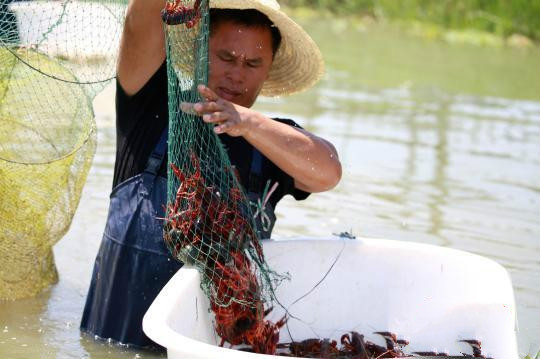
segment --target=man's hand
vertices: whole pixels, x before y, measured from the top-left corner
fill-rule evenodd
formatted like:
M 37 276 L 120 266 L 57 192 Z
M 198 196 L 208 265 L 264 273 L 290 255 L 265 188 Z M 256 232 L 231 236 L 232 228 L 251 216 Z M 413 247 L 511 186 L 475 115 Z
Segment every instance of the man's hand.
M 181 103 L 180 107 L 183 112 L 202 116 L 203 121 L 215 124 L 214 130 L 216 134 L 226 133 L 232 137 L 243 136 L 248 133 L 252 124 L 252 119 L 253 111 L 247 108 L 235 104 L 220 97 L 213 91 L 205 85 L 198 85 L 198 91 L 206 101 L 194 103 Z

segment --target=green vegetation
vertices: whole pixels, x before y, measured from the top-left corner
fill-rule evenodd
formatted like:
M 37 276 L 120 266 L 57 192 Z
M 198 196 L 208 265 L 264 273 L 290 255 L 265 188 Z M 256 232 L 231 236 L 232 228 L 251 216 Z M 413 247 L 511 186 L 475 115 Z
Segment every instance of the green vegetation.
M 391 19 L 426 22 L 451 29 L 472 29 L 486 31 L 501 36 L 507 37 L 514 34 L 521 34 L 535 40 L 540 40 L 540 0 L 398 0 L 280 0 L 281 4 L 291 7 L 307 7 L 315 9 L 325 9 L 337 14 L 354 14 L 370 16 L 376 19 Z
M 540 351 L 533 357 L 533 356 L 529 354 L 523 358 L 526 359 L 540 359 Z

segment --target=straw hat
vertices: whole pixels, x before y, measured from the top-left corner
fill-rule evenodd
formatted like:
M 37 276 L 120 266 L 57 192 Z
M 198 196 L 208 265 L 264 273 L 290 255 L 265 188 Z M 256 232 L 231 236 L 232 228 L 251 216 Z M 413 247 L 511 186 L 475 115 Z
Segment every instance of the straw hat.
M 254 9 L 266 15 L 280 31 L 282 38 L 281 44 L 275 56 L 268 78 L 264 84 L 260 94 L 264 96 L 276 96 L 287 95 L 303 91 L 314 85 L 321 77 L 324 71 L 324 63 L 319 48 L 305 31 L 296 23 L 280 10 L 280 6 L 276 0 L 210 0 L 210 8 L 235 9 Z

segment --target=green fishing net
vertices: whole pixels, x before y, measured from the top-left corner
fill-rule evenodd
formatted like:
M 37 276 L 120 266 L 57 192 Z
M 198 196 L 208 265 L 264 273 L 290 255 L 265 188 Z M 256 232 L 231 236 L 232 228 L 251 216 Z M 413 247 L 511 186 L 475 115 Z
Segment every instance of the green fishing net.
M 81 192 L 96 148 L 96 128 L 92 106 L 93 97 L 115 76 L 116 56 L 126 5 L 117 1 L 33 1 L 15 2 L 0 0 L 0 194 L 0 257 L 2 261 L 0 268 L 0 299 L 13 299 L 35 295 L 55 281 L 57 276 L 51 247 L 67 232 L 80 199 Z
M 123 1 L 78 1 L 72 0 L 15 2 L 0 0 L 0 192 L 0 255 L 3 261 L 0 271 L 0 298 L 19 298 L 35 294 L 57 279 L 51 247 L 69 228 L 96 147 L 96 128 L 91 100 L 115 75 L 116 56 L 126 5 Z M 169 87 L 169 159 L 167 216 L 164 221 L 165 240 L 172 254 L 183 262 L 198 267 L 202 278 L 201 286 L 209 298 L 216 320 L 216 330 L 223 340 L 233 344 L 250 344 L 257 352 L 269 352 L 268 337 L 275 345 L 278 326 L 265 320 L 264 315 L 273 299 L 273 289 L 282 278 L 266 266 L 249 203 L 223 146 L 210 125 L 204 123 L 199 117 L 179 112 L 180 103 L 199 101 L 196 85 L 207 83 L 208 70 L 209 0 L 176 0 L 167 4 L 164 11 Z
M 166 26 L 169 102 L 169 119 L 168 156 L 170 163 L 168 178 L 168 200 L 165 224 L 165 240 L 172 254 L 178 259 L 199 269 L 202 279 L 201 287 L 209 298 L 215 317 L 215 327 L 222 340 L 234 344 L 250 344 L 254 351 L 266 353 L 273 350 L 264 342 L 278 331 L 276 325 L 264 320 L 264 313 L 273 299 L 273 289 L 282 278 L 267 267 L 248 200 L 220 140 L 213 130 L 213 125 L 203 122 L 200 117 L 179 111 L 181 102 L 200 102 L 197 84 L 207 84 L 208 63 L 209 12 L 207 0 L 197 1 L 178 0 L 168 3 L 162 14 Z

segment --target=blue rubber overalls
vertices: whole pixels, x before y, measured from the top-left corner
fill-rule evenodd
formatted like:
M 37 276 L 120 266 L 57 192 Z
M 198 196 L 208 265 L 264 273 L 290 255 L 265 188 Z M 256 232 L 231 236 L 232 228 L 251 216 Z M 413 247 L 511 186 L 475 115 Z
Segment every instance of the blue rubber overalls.
M 144 172 L 129 179 L 116 186 L 111 193 L 109 212 L 103 238 L 96 260 L 81 323 L 81 330 L 103 338 L 108 338 L 138 347 L 160 347 L 149 339 L 142 331 L 142 320 L 145 313 L 159 292 L 182 265 L 179 261 L 170 256 L 163 239 L 163 221 L 158 218 L 164 218 L 164 206 L 166 202 L 167 186 L 167 179 L 157 175 L 165 156 L 167 131 L 165 130 L 153 152 L 149 158 Z M 256 182 L 261 173 L 262 154 L 254 149 L 252 158 L 250 182 Z M 269 231 L 260 234 L 264 238 L 269 238 L 275 219 L 272 207 L 267 205 L 266 212 L 271 221 Z M 258 190 L 249 189 L 249 198 L 256 198 Z

